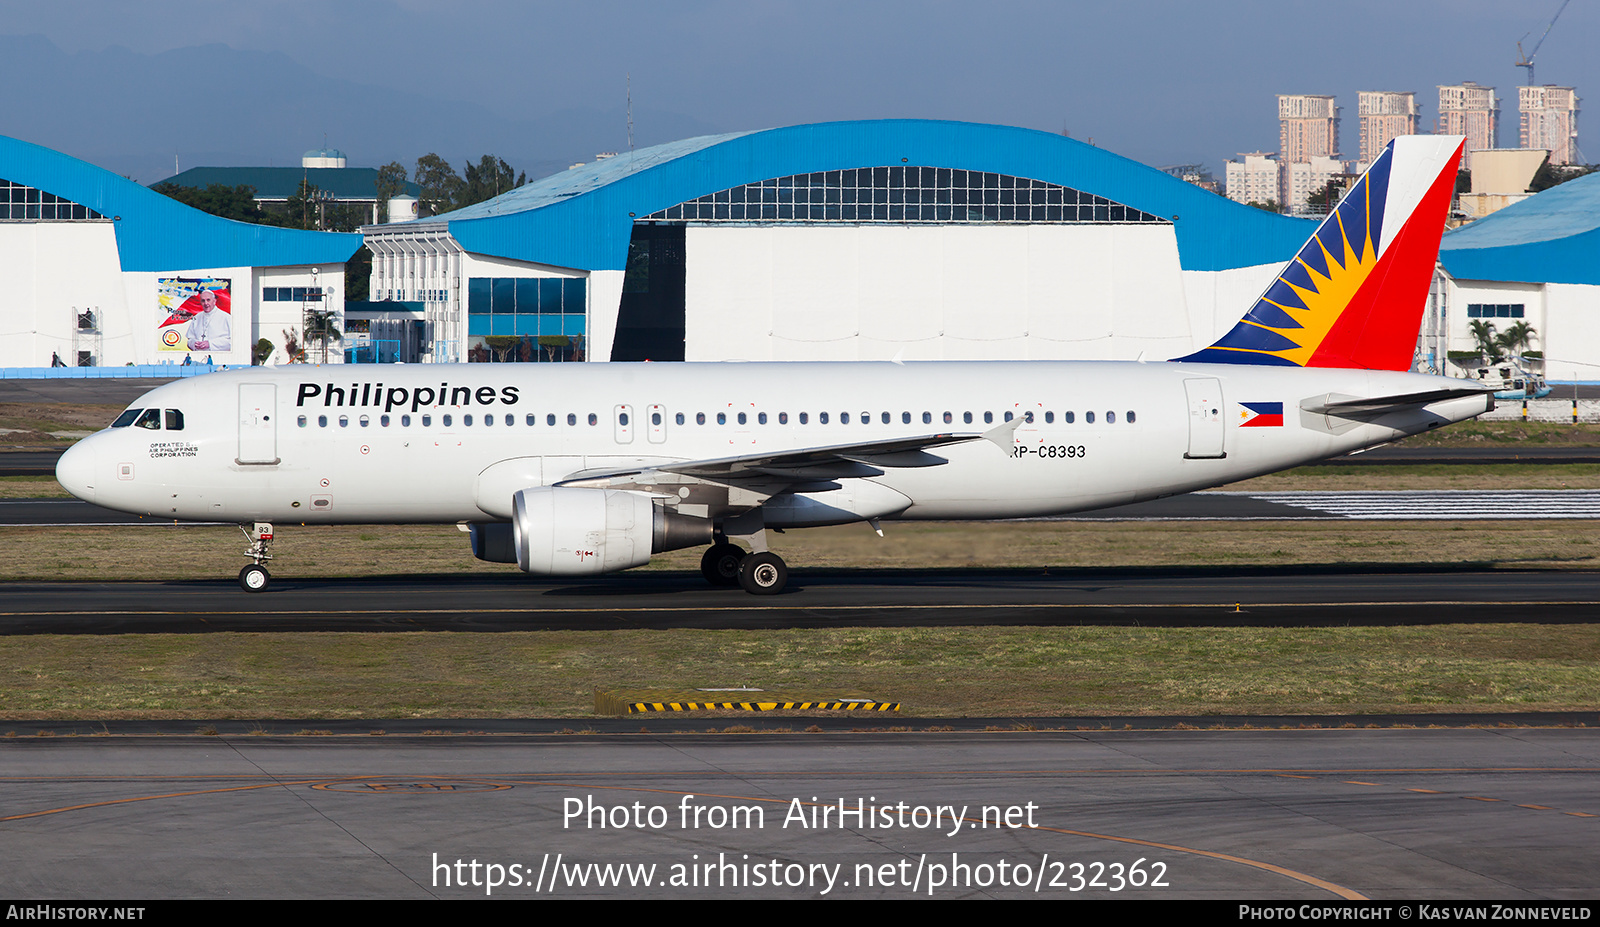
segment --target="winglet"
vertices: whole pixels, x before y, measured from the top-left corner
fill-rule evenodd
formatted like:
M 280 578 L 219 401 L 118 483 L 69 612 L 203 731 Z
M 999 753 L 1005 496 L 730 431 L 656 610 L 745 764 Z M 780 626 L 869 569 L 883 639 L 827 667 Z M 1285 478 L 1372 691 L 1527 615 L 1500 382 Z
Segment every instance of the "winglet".
M 1014 433 L 1023 421 L 1022 416 L 1017 416 L 1012 419 L 982 433 L 980 437 L 993 443 L 1008 453 L 1012 452 L 1015 442 Z
M 1210 347 L 1174 360 L 1189 362 L 1392 370 L 1409 370 L 1465 139 L 1458 136 L 1404 136 L 1394 139 L 1239 322 Z

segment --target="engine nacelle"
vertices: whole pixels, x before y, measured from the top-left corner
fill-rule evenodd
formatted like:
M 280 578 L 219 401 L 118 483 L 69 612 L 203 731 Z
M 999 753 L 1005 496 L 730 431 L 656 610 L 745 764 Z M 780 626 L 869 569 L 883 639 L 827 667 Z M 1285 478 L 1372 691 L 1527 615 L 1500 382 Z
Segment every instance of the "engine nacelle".
M 611 572 L 647 564 L 653 554 L 712 542 L 712 521 L 671 512 L 646 494 L 626 491 L 557 487 L 542 487 L 517 491 L 513 497 L 512 533 L 518 567 L 527 572 L 544 575 L 581 575 Z

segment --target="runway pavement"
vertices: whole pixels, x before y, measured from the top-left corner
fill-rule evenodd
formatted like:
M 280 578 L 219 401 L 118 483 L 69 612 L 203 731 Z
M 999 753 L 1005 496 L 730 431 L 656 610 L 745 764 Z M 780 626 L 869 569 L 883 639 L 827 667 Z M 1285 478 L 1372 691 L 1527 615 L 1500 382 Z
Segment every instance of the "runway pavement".
M 513 573 L 505 576 L 276 580 L 267 594 L 244 594 L 232 579 L 139 583 L 12 583 L 0 603 L 0 634 L 213 633 L 231 631 L 518 631 L 547 629 L 901 627 L 960 625 L 1322 626 L 1451 623 L 1590 622 L 1600 611 L 1600 573 L 1396 568 L 1390 570 L 1220 569 L 1166 570 L 793 570 L 785 594 L 765 598 L 707 585 L 697 574 L 635 572 L 557 582 Z
M 1478 899 L 1558 905 L 1591 901 L 1600 853 L 1600 734 L 1595 729 L 1474 729 L 1470 730 L 1172 731 L 476 737 L 31 737 L 0 740 L 0 858 L 6 895 L 27 899 L 628 897 L 657 900 L 719 898 L 1127 898 L 1330 903 L 1376 900 L 1398 921 L 1398 903 Z

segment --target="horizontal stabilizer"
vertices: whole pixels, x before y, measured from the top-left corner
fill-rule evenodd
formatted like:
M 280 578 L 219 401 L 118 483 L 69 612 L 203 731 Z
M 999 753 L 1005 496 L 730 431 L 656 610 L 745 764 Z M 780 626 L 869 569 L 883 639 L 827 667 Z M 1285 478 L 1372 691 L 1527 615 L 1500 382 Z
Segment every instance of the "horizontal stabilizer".
M 1320 400 L 1308 400 L 1299 407 L 1308 413 L 1347 417 L 1364 417 L 1428 405 L 1438 402 L 1454 399 L 1484 396 L 1493 393 L 1493 388 L 1471 387 L 1461 387 L 1379 397 L 1333 400 L 1331 396 Z

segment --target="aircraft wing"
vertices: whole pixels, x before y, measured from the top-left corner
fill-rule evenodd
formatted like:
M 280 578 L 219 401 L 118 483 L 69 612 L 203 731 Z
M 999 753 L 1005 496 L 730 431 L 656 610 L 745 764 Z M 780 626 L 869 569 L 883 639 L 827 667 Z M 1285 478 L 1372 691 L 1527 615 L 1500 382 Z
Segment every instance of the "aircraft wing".
M 784 491 L 816 491 L 838 487 L 836 480 L 884 475 L 884 468 L 934 467 L 946 463 L 946 459 L 928 452 L 931 448 L 988 439 L 1005 448 L 1021 418 L 984 433 L 942 433 L 903 438 L 758 453 L 720 458 L 664 463 L 646 467 L 580 472 L 555 484 L 561 486 L 659 491 L 662 485 L 689 482 L 715 483 L 769 496 Z
M 1305 412 L 1342 417 L 1365 418 L 1451 399 L 1481 396 L 1495 390 L 1481 386 L 1465 386 L 1439 389 L 1421 392 L 1378 397 L 1341 399 L 1331 394 L 1326 396 L 1304 401 L 1300 406 Z

